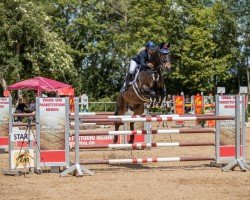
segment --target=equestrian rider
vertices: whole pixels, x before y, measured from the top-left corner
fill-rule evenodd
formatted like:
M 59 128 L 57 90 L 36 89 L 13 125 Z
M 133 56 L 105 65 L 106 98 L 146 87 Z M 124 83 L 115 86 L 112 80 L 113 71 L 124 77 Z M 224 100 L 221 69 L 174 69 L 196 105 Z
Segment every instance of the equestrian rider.
M 150 56 L 154 53 L 156 45 L 155 44 L 153 41 L 146 42 L 145 49 L 141 50 L 138 55 L 131 59 L 130 64 L 129 71 L 126 77 L 125 82 L 125 90 L 127 90 L 129 83 L 131 79 L 132 78 L 136 68 L 139 64 L 140 65 L 142 69 L 143 68 L 145 69 L 153 67 L 151 63 L 148 63 L 149 59 L 150 61 Z

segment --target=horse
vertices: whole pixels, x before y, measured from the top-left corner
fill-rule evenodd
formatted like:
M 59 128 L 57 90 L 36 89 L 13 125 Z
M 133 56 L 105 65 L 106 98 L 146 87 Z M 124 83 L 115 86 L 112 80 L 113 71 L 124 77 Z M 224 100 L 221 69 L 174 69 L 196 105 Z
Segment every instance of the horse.
M 144 103 L 150 103 L 151 108 L 152 107 L 157 104 L 157 105 L 161 105 L 164 95 L 163 91 L 164 89 L 164 80 L 162 74 L 161 69 L 168 70 L 171 68 L 170 57 L 168 49 L 161 49 L 159 46 L 151 56 L 149 61 L 152 65 L 152 67 L 148 69 L 144 70 L 144 69 L 139 71 L 135 81 L 130 85 L 128 86 L 127 90 L 122 92 L 120 91 L 116 100 L 116 106 L 115 115 L 123 115 L 129 110 L 133 111 L 133 115 L 142 115 L 144 112 Z M 134 135 L 130 135 L 129 143 L 134 143 Z M 113 143 L 117 143 L 118 139 L 118 135 L 114 135 Z M 119 130 L 120 123 L 115 123 L 115 131 Z M 134 130 L 134 122 L 130 122 L 130 130 Z

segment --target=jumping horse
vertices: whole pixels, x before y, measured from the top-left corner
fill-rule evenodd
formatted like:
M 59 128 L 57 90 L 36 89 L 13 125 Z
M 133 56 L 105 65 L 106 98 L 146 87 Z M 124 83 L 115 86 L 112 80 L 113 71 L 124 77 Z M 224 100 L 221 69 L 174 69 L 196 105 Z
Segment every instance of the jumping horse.
M 123 115 L 129 110 L 133 111 L 133 115 L 142 115 L 144 112 L 144 103 L 148 103 L 152 107 L 156 105 L 160 106 L 164 97 L 164 93 L 162 92 L 164 89 L 164 80 L 162 76 L 162 70 L 170 70 L 171 66 L 170 61 L 169 49 L 162 49 L 158 47 L 157 48 L 150 58 L 149 62 L 154 66 L 146 70 L 140 70 L 137 76 L 135 81 L 130 85 L 127 90 L 119 93 L 116 102 L 116 108 L 115 115 Z M 134 143 L 134 135 L 130 135 L 129 143 Z M 117 143 L 118 139 L 118 135 L 114 135 L 113 143 Z M 119 130 L 120 123 L 115 123 L 115 131 Z M 134 130 L 134 122 L 130 122 L 130 130 Z

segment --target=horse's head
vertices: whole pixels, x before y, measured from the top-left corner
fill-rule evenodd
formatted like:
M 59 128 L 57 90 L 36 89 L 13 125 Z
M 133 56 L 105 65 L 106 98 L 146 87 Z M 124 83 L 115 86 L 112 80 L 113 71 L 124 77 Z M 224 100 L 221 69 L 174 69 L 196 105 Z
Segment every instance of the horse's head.
M 162 68 L 170 70 L 171 69 L 170 56 L 170 50 L 167 48 L 157 48 L 153 54 L 152 55 L 149 62 L 153 64 L 154 68 L 155 69 L 159 67 L 163 67 Z

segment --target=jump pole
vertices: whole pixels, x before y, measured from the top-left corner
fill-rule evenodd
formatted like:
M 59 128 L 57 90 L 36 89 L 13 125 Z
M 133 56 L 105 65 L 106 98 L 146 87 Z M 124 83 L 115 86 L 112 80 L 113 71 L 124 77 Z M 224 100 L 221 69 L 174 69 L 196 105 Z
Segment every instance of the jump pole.
M 142 114 L 144 115 L 101 115 L 85 116 L 87 115 L 80 116 L 80 119 L 84 120 L 87 119 L 113 119 L 130 118 L 134 118 L 151 117 L 201 117 L 205 115 L 197 114 L 181 115 L 176 114 L 170 115 L 148 115 Z M 74 114 L 71 113 L 70 119 L 74 119 Z M 213 114 L 206 114 L 206 116 L 216 116 Z
M 205 115 L 201 116 L 190 116 L 192 117 L 184 116 L 185 117 L 179 116 L 173 116 L 151 117 L 131 118 L 133 117 L 127 118 L 119 118 L 109 119 L 111 118 L 105 119 L 85 119 L 84 122 L 88 123 L 92 123 L 111 122 L 117 123 L 130 122 L 153 122 L 172 121 L 187 121 L 206 120 L 234 120 L 235 118 L 235 117 L 231 115 L 223 116 L 218 116 Z
M 84 172 L 90 175 L 94 175 L 94 172 L 91 171 L 85 167 L 79 164 L 79 158 L 80 160 L 79 153 L 79 98 L 77 98 L 79 97 L 75 98 L 75 132 L 75 164 L 71 166 L 67 169 L 61 173 L 60 172 L 60 176 L 64 176 L 70 173 L 77 172 L 78 176 L 79 177 L 83 176 L 83 172 Z
M 102 135 L 145 135 L 147 134 L 147 130 L 133 130 L 117 131 L 99 130 L 79 130 L 79 136 L 90 136 L 95 135 L 93 136 Z M 151 130 L 151 134 L 177 134 L 202 133 L 215 133 L 215 129 L 213 128 L 196 128 L 192 129 L 188 128 L 182 128 L 180 129 L 174 129 L 156 130 Z M 74 136 L 74 132 L 71 132 L 71 136 Z
M 174 162 L 193 161 L 199 161 L 214 160 L 214 157 L 176 157 L 162 158 L 154 157 L 148 158 L 140 158 L 122 159 L 115 159 L 97 160 L 88 160 L 84 162 L 81 163 L 86 164 L 111 164 L 109 165 L 116 164 L 140 164 L 147 163 L 166 162 Z
M 216 160 L 215 158 L 215 163 L 212 162 L 211 165 L 217 165 L 220 161 L 220 121 L 216 120 L 215 123 L 215 131 L 216 129 L 215 136 L 215 154 Z M 215 113 L 217 117 L 219 114 L 219 95 L 216 95 L 216 108 Z
M 191 143 L 187 142 L 173 142 L 171 143 L 143 143 L 125 144 L 110 144 L 98 145 L 90 146 L 92 145 L 87 146 L 83 146 L 79 148 L 81 149 L 138 149 L 163 147 L 182 147 L 201 146 L 213 146 L 215 145 L 214 142 L 195 142 Z
M 244 161 L 246 162 L 246 122 L 245 118 L 246 114 L 246 99 L 244 94 L 240 96 L 242 96 L 242 119 L 241 128 L 242 134 L 241 138 L 242 140 L 241 139 L 242 149 L 242 156 Z

